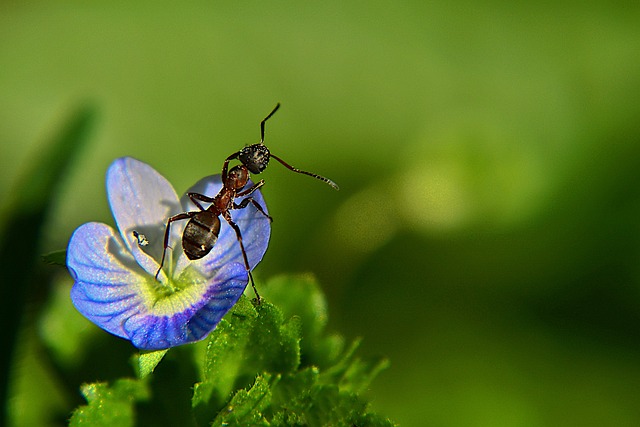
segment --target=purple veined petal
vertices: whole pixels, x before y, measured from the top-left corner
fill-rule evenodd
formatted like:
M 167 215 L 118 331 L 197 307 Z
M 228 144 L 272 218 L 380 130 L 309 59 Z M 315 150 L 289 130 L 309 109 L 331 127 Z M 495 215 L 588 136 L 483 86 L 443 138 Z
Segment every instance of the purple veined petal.
M 124 321 L 141 310 L 143 301 L 141 289 L 146 280 L 146 274 L 133 258 L 116 232 L 109 226 L 99 223 L 88 223 L 79 227 L 73 234 L 69 242 L 67 252 L 67 266 L 75 282 L 71 291 L 71 299 L 76 309 L 92 322 L 103 329 L 115 335 L 128 338 L 123 328 Z
M 246 208 L 229 211 L 232 219 L 239 227 L 251 269 L 255 267 L 262 259 L 267 249 L 269 241 L 271 224 L 268 218 L 258 211 L 250 202 Z M 179 275 L 182 270 L 191 264 L 199 269 L 205 277 L 209 277 L 222 265 L 230 263 L 239 263 L 244 265 L 241 249 L 235 232 L 224 219 L 220 217 L 221 223 L 221 230 L 217 241 L 210 253 L 201 260 L 191 261 L 184 257 L 178 260 L 175 275 Z M 211 197 L 215 197 L 222 187 L 220 175 L 212 175 L 202 179 L 190 188 L 187 192 L 195 192 Z M 260 191 L 256 190 L 251 196 L 264 210 L 268 214 L 266 203 Z M 185 211 L 199 210 L 186 195 L 180 199 Z M 247 197 L 236 198 L 236 203 L 239 203 Z M 253 184 L 250 180 L 245 188 L 249 188 Z M 203 204 L 203 208 L 207 208 L 208 204 Z
M 128 337 L 136 347 L 145 350 L 157 350 L 198 341 L 206 337 L 216 326 L 222 318 L 240 298 L 248 282 L 248 278 L 244 265 L 235 263 L 222 266 L 214 277 L 205 282 L 192 284 L 189 288 L 165 298 L 149 306 L 147 311 L 134 315 L 125 322 L 124 329 Z
M 129 157 L 116 159 L 111 165 L 107 173 L 107 193 L 112 213 L 125 243 L 137 261 L 149 274 L 154 275 L 158 269 L 163 249 L 163 241 L 166 224 L 169 217 L 182 211 L 177 195 L 169 182 L 149 165 Z M 150 244 L 142 249 L 132 231 L 143 234 Z M 172 242 L 177 238 L 179 230 L 172 227 Z

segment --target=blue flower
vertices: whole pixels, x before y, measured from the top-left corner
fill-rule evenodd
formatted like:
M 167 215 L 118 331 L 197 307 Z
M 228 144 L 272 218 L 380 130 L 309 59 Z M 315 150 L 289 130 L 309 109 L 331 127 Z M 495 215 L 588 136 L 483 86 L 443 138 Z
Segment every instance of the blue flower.
M 166 220 L 177 213 L 198 210 L 185 195 L 181 201 L 168 181 L 148 165 L 132 158 L 125 157 L 113 161 L 107 173 L 107 196 L 118 230 L 104 224 L 92 222 L 81 226 L 72 234 L 67 251 L 67 266 L 75 282 L 71 291 L 71 298 L 76 308 L 89 320 L 110 333 L 129 340 L 138 348 L 148 350 L 163 349 L 200 340 L 208 335 L 244 292 L 248 279 L 240 247 L 233 229 L 222 219 L 218 241 L 210 253 L 200 260 L 190 261 L 185 257 L 181 244 L 181 235 L 187 221 L 172 222 L 170 240 L 164 267 L 156 281 L 154 277 L 162 255 Z M 260 262 L 267 248 L 270 235 L 270 221 L 250 204 L 247 208 L 230 211 L 243 234 L 243 241 L 252 270 Z M 188 190 L 214 197 L 221 188 L 220 175 L 215 175 L 203 179 Z M 266 205 L 260 192 L 256 191 L 251 196 L 266 210 Z

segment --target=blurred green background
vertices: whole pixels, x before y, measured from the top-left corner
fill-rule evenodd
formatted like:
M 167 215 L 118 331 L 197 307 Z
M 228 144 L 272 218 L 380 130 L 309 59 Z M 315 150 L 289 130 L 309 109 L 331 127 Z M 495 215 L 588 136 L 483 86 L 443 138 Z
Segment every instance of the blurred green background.
M 182 191 L 203 176 L 219 172 L 224 157 L 259 138 L 259 121 L 280 101 L 283 108 L 268 122 L 266 141 L 272 152 L 298 167 L 330 177 L 342 187 L 339 193 L 309 178 L 292 174 L 274 162 L 264 174 L 264 191 L 274 223 L 270 249 L 256 273 L 259 282 L 282 272 L 314 272 L 328 295 L 332 328 L 352 337 L 364 336 L 364 353 L 388 355 L 393 365 L 375 381 L 370 393 L 375 410 L 406 426 L 457 426 L 640 425 L 640 2 L 378 1 L 290 1 L 144 2 L 1 2 L 0 19 L 0 200 L 9 200 L 19 178 L 76 106 L 89 101 L 98 111 L 88 144 L 63 180 L 41 243 L 43 251 L 63 248 L 74 228 L 87 221 L 112 222 L 104 189 L 104 174 L 112 159 L 129 154 L 152 165 Z M 26 382 L 12 392 L 28 390 Z

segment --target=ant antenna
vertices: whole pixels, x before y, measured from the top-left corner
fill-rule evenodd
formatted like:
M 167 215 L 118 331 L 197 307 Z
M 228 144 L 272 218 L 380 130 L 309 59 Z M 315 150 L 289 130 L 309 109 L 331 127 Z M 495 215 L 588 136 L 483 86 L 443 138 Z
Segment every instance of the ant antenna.
M 264 144 L 265 127 L 265 123 L 280 107 L 280 103 L 277 103 L 275 107 L 268 115 L 268 116 L 263 119 L 260 124 L 261 130 L 261 135 L 260 144 Z
M 310 176 L 322 181 L 326 183 L 336 190 L 339 190 L 339 186 L 336 183 L 329 179 L 320 175 L 313 173 L 301 170 L 290 165 L 283 160 L 277 156 L 271 153 L 270 156 L 275 159 L 288 169 L 294 172 Z
M 288 169 L 294 172 L 310 176 L 320 180 L 326 183 L 336 190 L 339 190 L 339 186 L 334 182 L 327 178 L 314 173 L 309 172 L 301 170 L 290 165 L 283 160 L 277 156 L 269 152 L 269 156 L 275 159 Z M 273 110 L 261 121 L 260 125 L 261 131 L 261 135 L 260 144 L 264 146 L 265 123 L 269 118 L 273 116 L 276 111 L 280 108 L 280 103 L 277 103 Z
M 267 120 L 273 116 L 276 111 L 280 108 L 280 103 L 277 103 L 273 110 L 260 122 L 260 127 L 261 137 L 260 142 L 245 147 L 239 151 L 229 156 L 224 162 L 222 176 L 224 181 L 226 177 L 228 165 L 231 160 L 238 159 L 252 174 L 258 174 L 264 171 L 267 167 L 271 156 L 288 169 L 294 172 L 310 176 L 326 183 L 336 190 L 339 190 L 338 184 L 329 179 L 317 174 L 301 170 L 292 166 L 277 156 L 273 155 L 264 143 L 265 129 L 265 124 Z

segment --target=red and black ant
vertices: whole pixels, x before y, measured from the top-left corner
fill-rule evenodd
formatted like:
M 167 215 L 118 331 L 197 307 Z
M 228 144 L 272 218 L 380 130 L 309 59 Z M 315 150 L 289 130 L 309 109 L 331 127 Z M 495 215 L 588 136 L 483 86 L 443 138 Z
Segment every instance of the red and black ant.
M 250 179 L 250 173 L 258 174 L 265 170 L 271 156 L 290 170 L 316 178 L 325 182 L 338 191 L 338 186 L 332 181 L 322 176 L 295 168 L 291 166 L 278 157 L 272 154 L 264 144 L 265 123 L 280 107 L 279 102 L 268 116 L 261 121 L 261 138 L 259 143 L 248 146 L 228 157 L 224 162 L 221 175 L 222 187 L 218 194 L 213 198 L 199 193 L 186 193 L 189 198 L 199 210 L 181 213 L 169 218 L 165 229 L 163 254 L 161 260 L 160 266 L 155 276 L 156 280 L 163 266 L 169 241 L 171 222 L 189 219 L 182 236 L 182 245 L 184 252 L 188 259 L 193 260 L 201 259 L 209 253 L 215 245 L 220 231 L 221 223 L 219 218 L 221 215 L 234 230 L 241 249 L 246 270 L 258 302 L 261 300 L 256 288 L 250 269 L 248 258 L 243 244 L 241 230 L 231 217 L 230 211 L 234 209 L 244 209 L 251 203 L 259 212 L 271 221 L 273 220 L 264 210 L 260 204 L 254 199 L 250 195 L 264 185 L 264 179 L 245 189 Z M 229 162 L 237 158 L 242 163 L 229 169 Z M 235 198 L 249 196 L 239 203 L 235 203 Z M 199 202 L 210 203 L 206 210 Z

